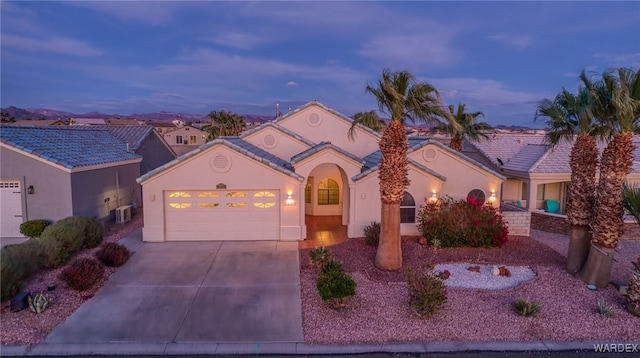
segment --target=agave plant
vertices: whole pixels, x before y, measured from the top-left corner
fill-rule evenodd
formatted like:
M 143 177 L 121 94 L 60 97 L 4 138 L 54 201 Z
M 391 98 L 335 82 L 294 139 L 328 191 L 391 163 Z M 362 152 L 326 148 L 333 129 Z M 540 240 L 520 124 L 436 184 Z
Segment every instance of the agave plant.
M 33 296 L 35 297 L 28 296 L 28 300 L 29 306 L 32 311 L 36 313 L 40 313 L 44 311 L 47 307 L 50 301 L 49 297 L 41 293 L 40 293 Z

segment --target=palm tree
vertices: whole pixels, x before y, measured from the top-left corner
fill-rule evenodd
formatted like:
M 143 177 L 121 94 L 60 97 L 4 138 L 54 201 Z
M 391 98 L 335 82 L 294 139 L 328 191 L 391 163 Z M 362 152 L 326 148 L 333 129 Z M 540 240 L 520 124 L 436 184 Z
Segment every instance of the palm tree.
M 405 120 L 410 122 L 435 120 L 437 116 L 443 115 L 439 93 L 433 86 L 424 82 L 418 82 L 412 74 L 407 71 L 392 72 L 386 67 L 382 73 L 382 77 L 378 82 L 376 87 L 367 84 L 366 91 L 374 96 L 378 103 L 379 111 L 389 116 L 390 122 L 384 129 L 379 144 L 381 155 L 379 174 L 381 201 L 381 230 L 379 244 L 375 259 L 375 266 L 383 270 L 399 270 L 402 266 L 402 256 L 400 232 L 400 205 L 405 190 L 409 183 L 407 157 L 408 143 L 405 127 Z
M 640 225 L 640 186 L 636 185 L 629 184 L 625 184 L 623 188 L 623 201 L 625 209 L 633 216 L 636 222 Z
M 593 213 L 593 205 L 596 183 L 596 171 L 600 154 L 595 140 L 604 134 L 606 127 L 600 125 L 596 122 L 592 112 L 592 98 L 589 90 L 582 86 L 575 95 L 564 89 L 553 100 L 547 99 L 542 100 L 537 106 L 535 119 L 546 118 L 547 133 L 545 140 L 554 147 L 562 142 L 573 143 L 570 155 L 571 181 L 568 192 L 567 209 L 567 217 L 571 230 L 566 266 L 566 270 L 572 274 L 578 273 L 586 260 L 589 252 L 591 238 L 589 234 L 589 226 Z
M 606 287 L 609 282 L 614 251 L 622 234 L 624 210 L 623 203 L 623 189 L 626 178 L 632 167 L 634 146 L 632 142 L 632 136 L 639 131 L 640 111 L 640 73 L 627 68 L 616 68 L 603 73 L 601 80 L 595 83 L 589 83 L 590 89 L 595 99 L 594 112 L 602 121 L 610 126 L 615 133 L 602 154 L 600 169 L 600 177 L 596 191 L 594 215 L 591 227 L 593 234 L 592 242 L 587 261 L 580 274 L 581 278 L 588 284 L 594 284 L 599 287 Z M 582 77 L 586 78 L 583 71 Z
M 208 116 L 211 120 L 211 122 L 203 127 L 203 129 L 209 132 L 208 141 L 215 139 L 220 136 L 239 136 L 246 128 L 246 123 L 244 117 L 233 113 L 222 110 L 219 112 L 213 111 L 208 114 Z
M 467 139 L 474 142 L 478 142 L 483 138 L 489 138 L 487 132 L 494 129 L 490 125 L 485 122 L 475 122 L 478 117 L 484 116 L 484 112 L 475 112 L 469 113 L 465 112 L 465 104 L 458 104 L 457 111 L 454 112 L 454 106 L 450 105 L 443 122 L 439 122 L 434 131 L 442 133 L 451 136 L 449 147 L 459 152 L 463 151 L 463 139 Z
M 348 132 L 349 139 L 354 139 L 356 134 L 355 128 L 359 125 L 362 125 L 373 130 L 380 133 L 383 129 L 386 123 L 384 120 L 379 117 L 375 111 L 369 111 L 367 112 L 359 112 L 354 115 L 352 124 Z

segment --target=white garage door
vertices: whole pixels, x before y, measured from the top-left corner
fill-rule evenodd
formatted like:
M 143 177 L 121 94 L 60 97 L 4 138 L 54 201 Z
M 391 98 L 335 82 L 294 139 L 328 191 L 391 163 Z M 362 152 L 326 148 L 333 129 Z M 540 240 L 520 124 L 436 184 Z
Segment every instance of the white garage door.
M 207 190 L 205 191 L 166 191 L 164 195 L 166 240 L 171 241 L 233 240 L 279 240 L 280 217 L 279 190 Z
M 22 195 L 19 181 L 0 181 L 0 237 L 20 237 L 24 236 L 20 232 L 20 225 L 23 221 L 22 212 Z

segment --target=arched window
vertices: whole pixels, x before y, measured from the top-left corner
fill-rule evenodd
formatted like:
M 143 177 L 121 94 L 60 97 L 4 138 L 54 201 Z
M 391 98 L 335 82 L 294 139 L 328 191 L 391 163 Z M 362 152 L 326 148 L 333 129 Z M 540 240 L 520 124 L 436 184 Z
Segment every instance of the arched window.
M 478 189 L 473 189 L 468 193 L 467 198 L 471 198 L 478 202 L 484 203 L 486 198 L 485 194 L 482 190 Z
M 401 223 L 415 223 L 416 216 L 415 212 L 416 208 L 415 201 L 411 194 L 405 191 L 403 197 L 402 201 L 400 205 L 400 215 Z
M 319 182 L 318 189 L 318 197 L 317 199 L 318 205 L 339 205 L 339 188 L 338 184 L 334 179 L 326 178 Z

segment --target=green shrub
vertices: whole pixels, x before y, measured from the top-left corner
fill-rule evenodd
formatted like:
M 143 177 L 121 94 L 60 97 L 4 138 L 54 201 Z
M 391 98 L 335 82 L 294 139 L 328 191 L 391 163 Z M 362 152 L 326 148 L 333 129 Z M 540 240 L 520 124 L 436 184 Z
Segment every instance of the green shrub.
M 0 251 L 0 269 L 1 295 L 0 300 L 4 301 L 11 298 L 22 289 L 23 281 L 32 274 L 39 270 L 43 247 L 38 240 L 29 240 L 21 244 L 4 246 Z
M 104 231 L 102 224 L 98 220 L 91 218 L 80 216 L 72 216 L 61 220 L 56 223 L 57 224 L 71 225 L 81 231 L 83 239 L 82 242 L 82 247 L 93 248 L 98 246 L 102 243 Z
M 328 262 L 332 259 L 332 256 L 328 249 L 324 247 L 319 247 L 309 251 L 310 262 L 320 268 L 321 268 Z
M 20 226 L 20 233 L 27 237 L 31 238 L 35 238 L 40 236 L 45 228 L 51 224 L 51 222 L 47 220 L 28 220 L 30 221 L 23 222 Z
M 535 316 L 539 311 L 540 307 L 540 303 L 535 301 L 531 301 L 520 299 L 513 303 L 512 307 L 513 311 L 522 316 L 526 317 Z
M 430 268 L 426 273 L 418 274 L 410 268 L 406 268 L 405 275 L 408 287 L 409 303 L 412 310 L 415 314 L 421 317 L 428 317 L 434 314 L 447 302 L 446 287 L 442 279 L 432 272 Z
M 74 259 L 62 272 L 61 277 L 71 288 L 81 292 L 89 289 L 94 286 L 96 282 L 102 278 L 104 271 L 104 266 L 97 260 L 93 258 L 83 257 Z
M 335 307 L 341 307 L 345 305 L 347 298 L 355 295 L 356 283 L 349 275 L 340 270 L 329 270 L 324 272 L 317 278 L 316 285 L 319 294 L 322 300 L 328 302 Z
M 379 222 L 372 221 L 370 225 L 366 226 L 364 229 L 365 240 L 365 244 L 371 246 L 378 246 L 379 242 L 381 227 Z
M 43 266 L 49 268 L 57 268 L 62 266 L 67 263 L 70 257 L 81 248 L 84 241 L 84 228 L 80 221 L 63 219 L 52 225 L 46 227 L 39 239 L 45 248 L 44 255 Z
M 106 266 L 111 267 L 119 267 L 126 263 L 130 257 L 131 253 L 128 248 L 124 246 L 114 242 L 103 243 L 99 248 L 96 253 L 96 257 Z
M 438 244 L 442 247 L 456 247 L 460 246 L 477 247 L 499 247 L 508 240 L 508 229 L 497 209 L 490 205 L 473 199 L 454 201 L 450 198 L 442 198 L 435 203 L 426 200 L 418 215 L 418 227 L 421 233 L 430 245 Z
M 343 268 L 342 263 L 334 258 L 331 258 L 330 260 L 325 263 L 321 267 L 321 273 L 325 273 L 329 271 L 343 271 Z

